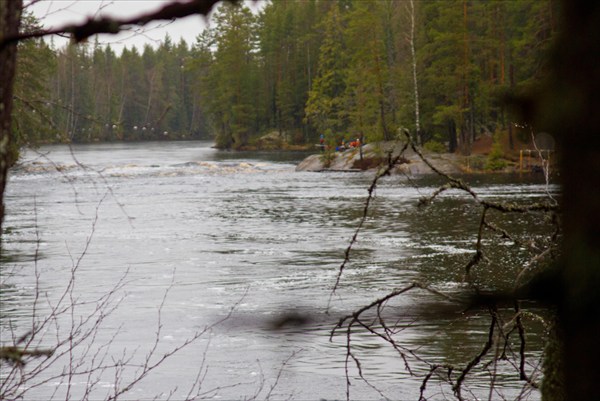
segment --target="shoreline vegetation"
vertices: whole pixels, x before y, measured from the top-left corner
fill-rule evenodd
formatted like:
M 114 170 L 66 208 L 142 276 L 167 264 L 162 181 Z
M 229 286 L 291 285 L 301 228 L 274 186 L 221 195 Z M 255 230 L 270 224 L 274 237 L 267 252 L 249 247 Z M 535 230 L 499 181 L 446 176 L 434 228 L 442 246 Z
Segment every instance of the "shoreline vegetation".
M 557 160 L 553 151 L 545 149 L 538 149 L 534 143 L 518 143 L 516 148 L 511 151 L 503 141 L 494 142 L 491 137 L 482 137 L 476 141 L 469 156 L 455 152 L 448 152 L 443 144 L 434 143 L 440 146 L 425 146 L 420 149 L 423 154 L 436 168 L 447 174 L 510 173 L 543 173 L 545 164 L 553 170 Z M 362 145 L 361 148 L 353 147 L 341 151 L 323 150 L 318 144 L 306 145 L 289 144 L 285 139 L 285 135 L 274 132 L 259 138 L 250 145 L 237 149 L 241 151 L 309 151 L 320 148 L 319 152 L 309 155 L 297 165 L 296 171 L 319 172 L 358 172 L 378 169 L 390 156 L 394 158 L 401 152 L 404 145 L 403 141 L 381 141 Z M 408 148 L 391 173 L 395 174 L 418 175 L 434 173 L 412 149 Z
M 515 141 L 511 151 L 507 136 L 500 136 L 500 140 L 494 140 L 491 135 L 483 135 L 474 142 L 469 156 L 455 152 L 448 152 L 445 145 L 437 142 L 425 144 L 421 149 L 422 153 L 435 167 L 448 174 L 511 173 L 543 173 L 545 163 L 553 169 L 557 161 L 553 151 L 545 149 L 538 149 L 534 142 Z M 361 146 L 362 150 L 356 147 L 338 151 L 318 150 L 301 161 L 296 167 L 296 171 L 319 172 L 358 172 L 378 169 L 388 158 L 397 156 L 405 143 L 397 140 L 374 142 Z M 249 144 L 234 150 L 237 151 L 301 151 L 308 152 L 320 148 L 320 144 L 293 144 L 288 142 L 289 134 L 273 131 L 267 134 L 251 140 Z M 426 165 L 414 151 L 407 149 L 404 153 L 404 157 L 390 173 L 395 174 L 420 175 L 433 173 L 430 167 Z
M 426 144 L 420 149 L 423 154 L 436 168 L 447 174 L 517 173 L 543 173 L 545 164 L 548 164 L 553 172 L 558 161 L 553 151 L 535 149 L 535 144 L 523 142 L 519 142 L 514 150 L 509 150 L 506 141 L 493 142 L 492 137 L 482 136 L 473 145 L 471 154 L 465 155 L 455 152 L 448 152 L 446 146 L 440 143 Z M 391 156 L 396 157 L 403 147 L 404 141 L 381 141 L 361 145 L 362 150 L 356 147 L 338 151 L 328 151 L 320 150 L 320 144 L 306 144 L 290 143 L 285 132 L 273 131 L 253 139 L 247 144 L 236 149 L 220 147 L 215 143 L 215 149 L 239 152 L 315 152 L 302 160 L 296 167 L 297 172 L 349 172 L 376 171 Z M 425 164 L 415 152 L 408 148 L 391 174 L 403 174 L 413 176 L 433 173 L 430 167 Z M 55 144 L 58 142 L 49 142 L 44 144 Z M 143 141 L 124 141 L 126 142 L 144 142 Z M 185 141 L 189 138 L 175 140 Z M 105 140 L 90 143 L 106 142 Z
M 425 150 L 473 155 L 477 140 L 507 141 L 509 154 L 516 150 L 518 141 L 530 141 L 534 127 L 512 107 L 546 76 L 546 52 L 556 31 L 555 19 L 559 15 L 552 0 L 531 0 L 515 2 L 480 2 L 414 1 L 270 1 L 256 14 L 243 4 L 221 3 L 212 13 L 210 26 L 195 38 L 175 41 L 167 35 L 159 44 L 125 48 L 119 53 L 92 36 L 88 42 L 61 47 L 39 39 L 20 43 L 15 79 L 13 139 L 8 164 L 16 162 L 20 147 L 54 142 L 81 143 L 180 140 L 213 138 L 218 149 L 315 151 L 315 143 L 338 144 L 344 139 L 367 144 L 395 140 L 397 128 L 408 127 Z M 482 160 L 483 167 L 471 165 L 481 162 L 477 157 L 468 162 L 469 168 L 502 171 L 516 156 L 496 151 L 496 156 Z M 39 31 L 40 23 L 33 15 L 23 15 L 22 32 Z

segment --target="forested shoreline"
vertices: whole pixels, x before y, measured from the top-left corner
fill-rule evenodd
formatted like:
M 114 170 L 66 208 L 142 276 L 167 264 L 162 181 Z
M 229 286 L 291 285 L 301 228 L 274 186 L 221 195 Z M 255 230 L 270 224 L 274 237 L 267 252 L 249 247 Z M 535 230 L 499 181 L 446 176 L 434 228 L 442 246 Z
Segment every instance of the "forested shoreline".
M 557 29 L 557 8 L 554 0 L 496 1 L 441 1 L 280 0 L 267 4 L 258 15 L 242 5 L 222 4 L 211 17 L 209 27 L 191 43 L 174 43 L 168 36 L 155 48 L 148 45 L 141 49 L 127 48 L 119 55 L 108 46 L 90 43 L 59 48 L 38 39 L 20 43 L 15 90 L 15 153 L 19 146 L 53 142 L 127 141 L 214 138 L 218 148 L 243 149 L 262 135 L 276 130 L 289 144 L 317 143 L 321 134 L 332 145 L 343 139 L 360 138 L 367 142 L 393 139 L 401 126 L 409 129 L 420 143 L 440 143 L 446 150 L 469 153 L 474 140 L 482 134 L 506 139 L 511 147 L 515 136 L 530 134 L 513 130 L 510 115 L 501 99 L 535 86 L 544 76 L 544 56 Z M 37 21 L 28 16 L 22 29 L 35 29 Z

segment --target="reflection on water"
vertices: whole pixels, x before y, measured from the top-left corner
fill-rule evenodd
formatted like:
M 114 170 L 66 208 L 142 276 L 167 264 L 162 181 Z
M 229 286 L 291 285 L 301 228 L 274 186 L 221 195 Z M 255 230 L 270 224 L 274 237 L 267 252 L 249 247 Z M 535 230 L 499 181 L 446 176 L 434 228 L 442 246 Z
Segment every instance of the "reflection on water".
M 76 293 L 82 299 L 94 299 L 111 289 L 127 270 L 126 287 L 117 295 L 125 297 L 98 334 L 98 343 L 108 342 L 118 326 L 122 329 L 111 345 L 112 352 L 151 347 L 155 337 L 158 304 L 171 285 L 162 314 L 162 343 L 166 348 L 184 340 L 196 330 L 225 316 L 236 305 L 232 317 L 183 353 L 176 356 L 132 394 L 139 399 L 175 386 L 182 388 L 193 379 L 205 353 L 209 369 L 204 380 L 206 388 L 220 387 L 219 398 L 240 398 L 254 394 L 262 381 L 272 384 L 282 365 L 286 364 L 272 398 L 318 399 L 345 398 L 344 336 L 329 337 L 330 330 L 341 316 L 393 289 L 415 281 L 426 282 L 452 295 L 463 291 L 464 266 L 473 253 L 481 211 L 459 192 L 450 192 L 425 209 L 416 208 L 417 201 L 441 182 L 433 176 L 410 182 L 402 177 L 388 177 L 382 182 L 329 311 L 325 310 L 345 249 L 361 217 L 371 173 L 345 174 L 296 173 L 294 165 L 306 155 L 301 153 L 238 153 L 217 151 L 205 142 L 81 145 L 69 148 L 52 145 L 27 154 L 26 160 L 12 172 L 6 197 L 7 213 L 3 238 L 0 322 L 3 343 L 12 330 L 19 336 L 29 329 L 35 289 L 34 255 L 44 301 L 36 306 L 42 315 L 62 292 L 81 253 L 86 252 L 78 265 Z M 415 291 L 388 304 L 386 311 L 403 330 L 398 334 L 404 344 L 441 363 L 464 363 L 481 349 L 490 321 L 486 311 L 449 306 L 425 291 Z M 374 336 L 357 332 L 354 340 L 368 380 L 390 398 L 418 398 L 420 379 L 411 378 L 397 354 Z M 484 242 L 491 261 L 475 271 L 475 279 L 488 289 L 511 288 L 516 272 L 529 258 L 527 249 L 509 240 Z M 546 195 L 544 183 L 498 176 L 469 178 L 481 196 L 496 199 L 515 196 L 535 200 Z M 534 214 L 508 217 L 490 214 L 496 224 L 534 239 L 551 229 L 551 224 Z M 540 356 L 543 328 L 537 324 L 528 331 L 528 353 Z M 353 398 L 378 399 L 383 396 L 361 381 L 353 379 Z M 268 331 L 287 312 L 303 318 Z M 50 382 L 34 391 L 43 398 L 55 390 Z M 518 394 L 520 383 L 508 382 Z M 485 387 L 486 377 L 472 385 Z M 83 379 L 74 388 L 86 388 Z

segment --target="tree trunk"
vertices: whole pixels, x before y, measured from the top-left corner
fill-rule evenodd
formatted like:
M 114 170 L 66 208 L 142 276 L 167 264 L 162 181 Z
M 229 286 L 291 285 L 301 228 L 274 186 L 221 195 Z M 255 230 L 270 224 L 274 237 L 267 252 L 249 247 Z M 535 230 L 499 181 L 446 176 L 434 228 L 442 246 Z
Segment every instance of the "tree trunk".
M 462 155 L 469 155 L 471 150 L 472 134 L 470 126 L 470 114 L 472 110 L 472 106 L 470 96 L 471 96 L 469 88 L 469 57 L 470 51 L 469 47 L 468 22 L 468 4 L 467 0 L 463 0 L 463 55 L 462 78 L 462 107 L 463 111 L 461 116 L 460 133 L 460 142 L 459 144 Z
M 3 197 L 6 185 L 7 173 L 11 162 L 10 157 L 12 113 L 13 99 L 13 88 L 15 72 L 17 49 L 16 42 L 0 47 L 0 240 L 2 235 L 2 226 L 4 215 L 4 208 Z M 9 1 L 0 1 L 0 42 L 7 36 L 17 35 L 19 29 L 22 6 L 22 0 L 13 0 Z
M 513 124 L 510 120 L 508 123 L 508 134 L 509 146 L 510 150 L 514 150 L 513 128 Z M 509 72 L 509 76 L 511 91 L 514 89 L 514 65 L 510 63 Z
M 452 153 L 456 152 L 457 148 L 457 138 L 456 125 L 454 121 L 455 120 L 449 120 L 448 123 L 448 131 L 449 147 L 448 152 Z
M 410 42 L 411 50 L 413 81 L 414 94 L 415 106 L 415 132 L 417 144 L 420 146 L 422 145 L 422 139 L 420 133 L 420 117 L 419 94 L 418 90 L 417 69 L 417 61 L 415 47 L 415 15 L 414 0 L 410 0 L 410 7 L 411 27 Z
M 600 78 L 597 73 L 600 62 L 600 35 L 597 29 L 600 24 L 600 3 L 582 1 L 564 1 L 563 6 L 568 20 L 563 33 L 563 42 L 558 45 L 561 57 L 555 63 L 558 80 L 554 80 L 553 95 L 554 100 L 577 105 L 563 110 L 550 105 L 547 99 L 540 100 L 548 107 L 544 111 L 548 121 L 552 121 L 552 115 L 558 111 L 561 118 L 554 127 L 563 148 L 561 172 L 564 200 L 564 277 L 566 289 L 560 311 L 565 333 L 564 355 L 566 368 L 567 399 L 574 400 L 597 398 L 600 393 L 600 348 L 597 343 L 600 330 L 600 210 L 600 135 Z
M 563 21 L 550 64 L 551 73 L 542 89 L 527 107 L 533 106 L 535 127 L 554 133 L 561 153 L 562 213 L 563 233 L 561 269 L 556 282 L 561 290 L 548 294 L 557 303 L 562 336 L 562 358 L 564 362 L 564 380 L 567 400 L 598 399 L 600 380 L 600 347 L 597 342 L 600 331 L 600 219 L 600 123 L 600 78 L 597 73 L 600 62 L 600 3 L 583 0 L 563 0 L 561 10 Z M 549 400 L 560 399 L 556 394 L 549 394 Z

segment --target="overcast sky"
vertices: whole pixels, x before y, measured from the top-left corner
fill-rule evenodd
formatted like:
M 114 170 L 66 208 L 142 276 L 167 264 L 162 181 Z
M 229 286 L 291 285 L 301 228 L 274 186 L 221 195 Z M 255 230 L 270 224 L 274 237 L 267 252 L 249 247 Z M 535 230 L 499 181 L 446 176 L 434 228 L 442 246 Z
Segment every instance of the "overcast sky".
M 84 22 L 88 17 L 100 15 L 108 16 L 129 17 L 156 10 L 173 0 L 42 0 L 35 3 L 27 8 L 40 20 L 45 28 L 56 28 L 67 24 Z M 167 32 L 176 44 L 182 37 L 189 44 L 194 43 L 196 36 L 202 32 L 206 25 L 205 17 L 195 15 L 172 22 L 164 21 L 148 24 L 141 28 L 137 27 L 132 30 L 123 32 L 117 35 L 100 35 L 99 39 L 101 43 L 110 44 L 113 49 L 119 53 L 124 46 L 130 48 L 135 45 L 140 51 L 146 42 L 154 46 L 164 38 Z M 67 39 L 55 37 L 54 41 L 57 46 L 61 46 L 67 43 Z M 262 5 L 249 3 L 252 8 L 256 9 Z M 31 3 L 31 0 L 26 0 L 25 4 Z

